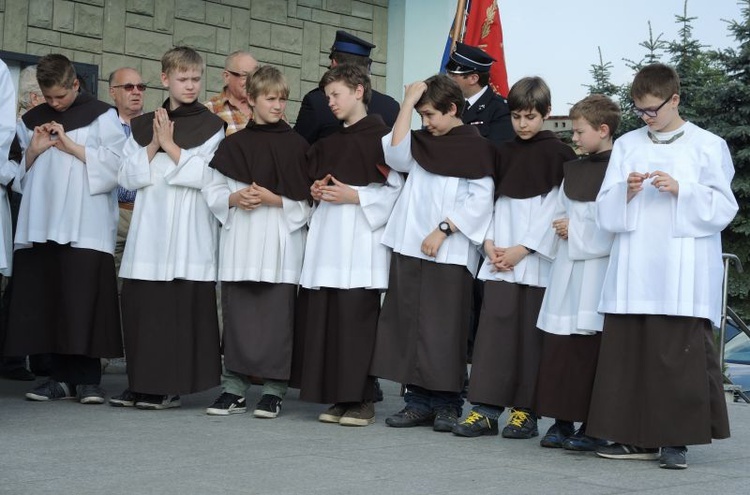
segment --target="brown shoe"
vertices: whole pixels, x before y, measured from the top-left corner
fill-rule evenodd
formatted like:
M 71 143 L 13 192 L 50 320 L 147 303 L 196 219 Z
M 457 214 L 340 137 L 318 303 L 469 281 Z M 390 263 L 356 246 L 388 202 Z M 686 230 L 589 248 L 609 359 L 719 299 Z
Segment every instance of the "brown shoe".
M 325 412 L 321 413 L 318 418 L 320 422 L 329 423 L 338 423 L 342 417 L 346 412 L 349 406 L 345 403 L 336 403 L 328 408 Z
M 343 426 L 367 426 L 375 422 L 375 417 L 374 402 L 363 402 L 354 404 L 347 409 L 343 416 L 339 419 L 339 424 Z

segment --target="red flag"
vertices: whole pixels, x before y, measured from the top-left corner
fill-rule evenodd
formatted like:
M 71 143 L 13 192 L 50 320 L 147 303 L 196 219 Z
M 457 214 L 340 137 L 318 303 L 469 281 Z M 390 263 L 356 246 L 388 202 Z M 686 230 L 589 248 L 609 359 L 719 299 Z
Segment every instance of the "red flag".
M 466 44 L 479 47 L 496 60 L 491 67 L 490 76 L 490 85 L 494 91 L 505 97 L 509 91 L 504 53 L 502 28 L 496 0 L 471 0 L 468 11 L 463 41 Z

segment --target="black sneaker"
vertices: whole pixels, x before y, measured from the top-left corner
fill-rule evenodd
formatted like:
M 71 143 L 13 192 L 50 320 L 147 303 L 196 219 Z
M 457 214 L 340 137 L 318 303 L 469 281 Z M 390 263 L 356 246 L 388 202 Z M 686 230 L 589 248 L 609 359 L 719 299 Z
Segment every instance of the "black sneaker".
M 269 394 L 263 394 L 256 406 L 255 410 L 253 411 L 253 415 L 258 418 L 276 418 L 280 412 L 282 399 L 276 396 Z M 244 406 L 244 398 L 243 401 Z
M 596 450 L 597 455 L 601 457 L 613 459 L 636 460 L 657 460 L 659 457 L 659 448 L 645 448 L 636 446 L 617 443 L 610 444 L 600 447 Z
M 176 408 L 181 406 L 181 401 L 179 395 L 165 395 L 143 394 L 135 404 L 135 408 L 146 410 L 162 410 L 172 408 Z
M 433 423 L 433 430 L 437 432 L 452 432 L 454 427 L 457 425 L 459 415 L 454 407 L 445 407 L 438 409 L 435 413 L 435 417 Z
M 562 446 L 565 450 L 581 452 L 591 452 L 595 451 L 599 448 L 608 444 L 607 440 L 604 440 L 588 436 L 585 432 L 585 423 L 583 423 L 576 433 L 564 440 Z
M 380 402 L 384 400 L 384 397 L 383 392 L 378 379 L 376 378 L 374 381 L 374 402 Z
M 76 386 L 78 400 L 82 404 L 102 404 L 105 402 L 104 391 L 99 385 L 91 384 L 85 384 Z
M 134 407 L 137 401 L 141 398 L 141 394 L 134 392 L 129 389 L 125 389 L 120 395 L 110 397 L 109 401 L 109 405 L 113 407 Z
M 676 447 L 663 447 L 661 451 L 659 467 L 666 469 L 685 469 L 688 467 L 686 457 L 687 447 L 683 446 Z
M 36 378 L 35 374 L 30 371 L 23 366 L 17 367 L 5 370 L 2 374 L 3 377 L 11 380 L 22 381 L 34 381 Z
M 476 437 L 484 435 L 490 435 L 494 436 L 499 434 L 498 424 L 498 420 L 490 418 L 474 411 L 471 411 L 470 415 L 462 422 L 455 425 L 452 431 L 453 434 L 464 437 Z
M 556 420 L 554 424 L 550 427 L 540 442 L 540 446 L 548 448 L 562 448 L 563 443 L 566 439 L 574 434 L 574 423 L 567 421 L 562 421 Z
M 75 399 L 75 387 L 65 382 L 60 382 L 50 379 L 25 394 L 25 397 L 30 400 L 39 401 L 44 401 L 70 399 Z
M 226 392 L 223 392 L 214 402 L 211 406 L 206 409 L 206 414 L 211 415 L 224 416 L 233 414 L 246 413 L 246 402 L 245 398 L 237 395 Z
M 512 408 L 507 423 L 502 432 L 502 437 L 516 439 L 527 439 L 538 436 L 537 417 L 528 410 Z
M 435 417 L 433 413 L 429 411 L 423 412 L 410 408 L 408 406 L 397 413 L 386 418 L 385 423 L 391 427 L 405 427 L 426 426 L 433 425 Z

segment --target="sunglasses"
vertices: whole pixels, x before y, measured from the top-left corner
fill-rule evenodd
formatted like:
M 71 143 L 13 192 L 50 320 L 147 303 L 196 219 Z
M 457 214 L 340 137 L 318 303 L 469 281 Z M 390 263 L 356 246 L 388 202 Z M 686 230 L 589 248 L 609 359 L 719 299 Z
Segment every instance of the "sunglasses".
M 116 85 L 110 86 L 113 88 L 121 88 L 128 92 L 132 92 L 136 87 L 139 91 L 144 92 L 147 88 L 146 84 L 142 83 L 137 84 L 127 83 L 128 84 Z
M 248 73 L 244 73 L 236 72 L 231 70 L 225 69 L 226 72 L 238 78 L 246 78 L 250 75 Z

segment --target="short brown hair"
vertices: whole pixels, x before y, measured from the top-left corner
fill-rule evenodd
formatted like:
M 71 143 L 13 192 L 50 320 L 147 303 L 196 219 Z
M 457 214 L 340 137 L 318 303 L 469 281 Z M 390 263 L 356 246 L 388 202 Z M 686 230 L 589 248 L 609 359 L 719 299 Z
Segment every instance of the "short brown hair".
M 363 104 L 368 105 L 371 99 L 372 91 L 370 78 L 366 69 L 362 66 L 350 64 L 341 64 L 327 71 L 320 80 L 319 88 L 324 91 L 326 86 L 334 82 L 341 82 L 352 90 L 356 90 L 357 86 L 362 85 L 364 89 L 363 96 Z
M 246 88 L 247 96 L 254 99 L 262 95 L 274 93 L 278 93 L 280 97 L 287 99 L 289 95 L 289 87 L 285 77 L 279 69 L 269 65 L 258 67 L 258 69 L 246 80 Z
M 428 104 L 432 105 L 435 109 L 444 114 L 449 112 L 453 103 L 456 107 L 456 117 L 460 118 L 462 114 L 465 104 L 465 99 L 459 86 L 452 78 L 444 74 L 439 74 L 430 77 L 425 81 L 427 88 L 416 104 L 417 109 L 423 105 Z
M 543 116 L 547 115 L 551 108 L 551 93 L 549 87 L 542 78 L 534 76 L 535 77 L 525 77 L 516 82 L 510 89 L 507 100 L 509 110 L 514 111 L 519 111 L 535 109 Z
M 176 46 L 165 53 L 161 60 L 162 72 L 168 75 L 175 71 L 186 71 L 192 69 L 199 69 L 202 73 L 204 69 L 204 63 L 200 54 L 192 48 L 184 46 Z
M 68 58 L 61 54 L 48 54 L 39 59 L 37 66 L 36 78 L 40 88 L 45 89 L 51 88 L 55 86 L 60 86 L 66 89 L 71 89 L 78 76 L 72 63 Z
M 655 63 L 646 66 L 639 70 L 634 79 L 631 88 L 631 97 L 635 99 L 639 99 L 649 95 L 662 99 L 666 99 L 675 94 L 680 94 L 680 80 L 676 71 L 671 67 L 661 63 Z
M 335 61 L 338 65 L 343 64 L 349 64 L 358 65 L 363 67 L 369 71 L 372 63 L 372 59 L 368 57 L 344 52 L 332 51 L 329 56 L 329 59 Z
M 591 94 L 578 102 L 570 109 L 569 116 L 572 120 L 581 118 L 586 120 L 592 127 L 597 128 L 604 124 L 608 126 L 610 137 L 615 134 L 619 125 L 621 117 L 621 112 L 619 106 L 607 96 L 600 94 Z

